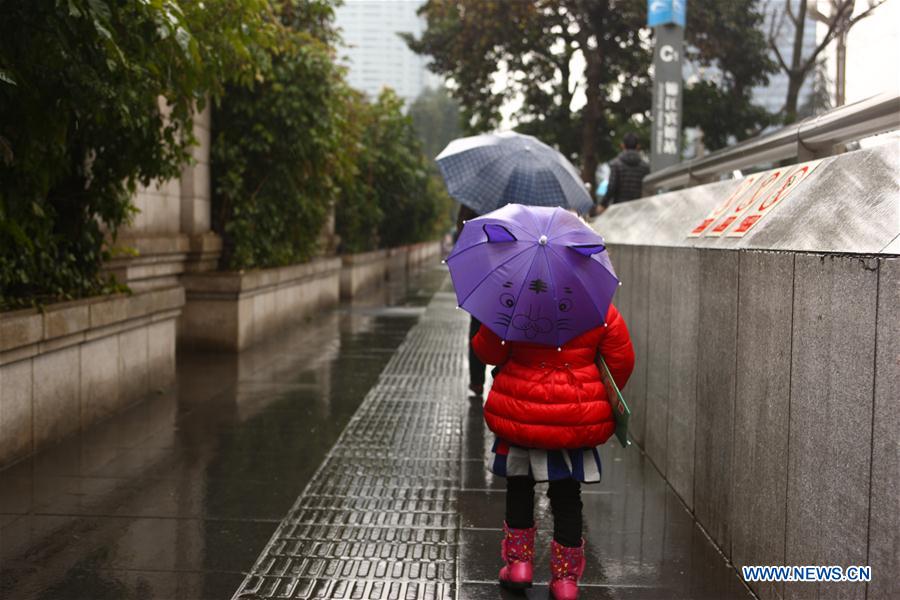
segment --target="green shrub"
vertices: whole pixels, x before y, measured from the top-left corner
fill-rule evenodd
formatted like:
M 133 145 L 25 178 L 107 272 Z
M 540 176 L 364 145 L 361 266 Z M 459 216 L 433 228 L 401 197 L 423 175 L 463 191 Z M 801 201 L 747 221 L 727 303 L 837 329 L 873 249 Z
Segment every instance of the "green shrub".
M 403 101 L 392 91 L 386 88 L 373 103 L 368 103 L 359 95 L 350 101 L 350 111 L 357 117 L 357 128 L 354 132 L 361 148 L 357 151 L 353 179 L 344 183 L 336 215 L 336 229 L 341 238 L 343 251 L 356 252 L 381 247 L 391 247 L 421 241 L 435 236 L 449 199 L 431 160 L 425 158 L 410 116 L 403 115 Z
M 316 21 L 309 22 L 308 10 L 297 12 L 300 7 L 310 8 L 304 3 L 286 2 L 281 5 L 282 17 L 290 27 L 282 31 L 268 65 L 250 86 L 230 85 L 213 111 L 214 135 L 211 154 L 213 181 L 213 225 L 225 242 L 221 265 L 229 270 L 279 266 L 307 260 L 316 253 L 319 233 L 338 193 L 337 181 L 346 165 L 341 155 L 342 134 L 339 111 L 345 94 L 340 72 L 333 60 L 333 51 L 327 40 L 329 29 L 321 11 L 315 11 Z M 324 10 L 328 6 L 322 3 L 312 3 Z
M 0 309 L 103 292 L 112 284 L 101 277 L 100 266 L 106 255 L 104 243 L 132 216 L 131 198 L 138 184 L 177 176 L 188 157 L 193 109 L 208 95 L 219 93 L 225 78 L 251 80 L 255 67 L 254 47 L 262 47 L 268 31 L 265 0 L 222 0 L 204 3 L 197 0 L 138 2 L 111 0 L 0 0 L 0 243 Z M 159 98 L 165 98 L 167 117 L 161 113 Z

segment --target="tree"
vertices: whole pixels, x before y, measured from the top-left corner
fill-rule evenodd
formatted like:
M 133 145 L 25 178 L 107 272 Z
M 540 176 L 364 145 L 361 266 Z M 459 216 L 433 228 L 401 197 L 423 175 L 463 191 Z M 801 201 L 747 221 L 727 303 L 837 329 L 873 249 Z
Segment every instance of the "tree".
M 803 0 L 786 0 L 783 9 L 774 13 L 772 18 L 768 41 L 780 68 L 788 76 L 788 87 L 786 101 L 782 112 L 784 123 L 791 123 L 797 120 L 798 112 L 799 93 L 807 77 L 815 68 L 820 53 L 836 38 L 844 38 L 852 27 L 881 4 L 885 0 L 872 0 L 868 2 L 868 8 L 858 15 L 853 15 L 856 0 L 829 0 L 830 11 L 826 14 L 818 11 L 816 2 Z M 825 34 L 808 55 L 803 56 L 803 44 L 805 29 L 808 24 L 808 19 L 814 19 L 824 24 Z M 783 29 L 788 22 L 793 29 L 793 35 L 791 53 L 787 58 L 782 55 L 777 43 Z M 841 88 L 841 80 L 837 85 Z
M 698 81 L 684 89 L 684 126 L 699 127 L 704 133 L 704 145 L 711 150 L 724 147 L 732 137 L 741 140 L 756 134 L 771 122 L 771 115 L 762 107 L 752 102 L 752 87 L 768 84 L 768 76 L 777 70 L 777 65 L 769 58 L 767 41 L 761 29 L 764 18 L 756 1 L 734 0 L 693 0 L 689 9 L 686 30 L 686 58 L 697 66 L 710 67 L 716 76 Z
M 341 238 L 342 250 L 352 252 L 366 251 L 379 247 L 390 247 L 432 238 L 450 201 L 429 158 L 423 155 L 411 116 L 403 114 L 403 102 L 390 88 L 385 88 L 375 101 L 370 102 L 359 92 L 352 92 L 347 112 L 353 115 L 351 136 L 357 141 L 347 145 L 355 148 L 353 158 L 354 170 L 344 182 L 336 213 L 336 229 Z
M 493 129 L 500 124 L 500 109 L 506 101 L 521 100 L 522 104 L 516 115 L 519 131 L 535 134 L 581 164 L 582 178 L 593 186 L 599 158 L 612 156 L 614 131 L 634 119 L 645 118 L 651 100 L 647 74 L 651 56 L 645 33 L 646 7 L 644 3 L 589 0 L 538 0 L 534 2 L 510 2 L 475 0 L 429 0 L 419 11 L 427 20 L 427 29 L 419 40 L 406 35 L 407 43 L 415 51 L 432 57 L 431 69 L 447 78 L 451 92 L 463 108 L 464 124 L 471 133 Z M 571 108 L 581 94 L 586 101 L 580 109 Z M 572 68 L 582 59 L 584 71 Z
M 452 140 L 461 135 L 460 112 L 460 105 L 447 92 L 445 88 L 432 89 L 427 87 L 412 103 L 409 108 L 409 113 L 425 153 L 429 158 L 433 158 Z
M 406 38 L 412 50 L 432 57 L 431 69 L 447 78 L 449 90 L 462 106 L 464 123 L 471 132 L 493 129 L 500 123 L 500 107 L 511 100 L 522 104 L 515 114 L 518 130 L 536 135 L 581 165 L 582 178 L 594 186 L 597 163 L 615 156 L 618 141 L 626 130 L 647 131 L 651 94 L 649 71 L 652 55 L 652 39 L 646 24 L 646 2 L 603 0 L 539 0 L 535 2 L 510 2 L 475 0 L 430 0 L 419 11 L 427 20 L 427 29 L 420 39 Z M 767 124 L 765 111 L 751 104 L 750 88 L 764 82 L 773 65 L 766 57 L 765 38 L 755 30 L 761 18 L 755 4 L 736 0 L 698 0 L 689 11 L 688 40 L 692 61 L 717 67 L 721 74 L 720 82 L 700 82 L 685 91 L 686 124 L 703 128 L 708 141 L 717 146 L 724 145 L 730 136 L 745 137 Z
M 809 7 L 810 15 L 813 19 L 828 26 L 833 16 L 843 14 L 840 18 L 835 20 L 836 61 L 835 70 L 835 106 L 842 106 L 845 102 L 846 78 L 846 51 L 847 37 L 851 28 L 858 22 L 870 15 L 874 9 L 884 2 L 884 0 L 866 0 L 867 9 L 853 17 L 853 7 L 846 11 L 840 11 L 840 3 L 835 0 L 829 0 L 830 11 L 826 14 L 818 10 L 818 3 L 810 3 Z M 828 78 L 824 73 L 816 73 L 817 78 Z

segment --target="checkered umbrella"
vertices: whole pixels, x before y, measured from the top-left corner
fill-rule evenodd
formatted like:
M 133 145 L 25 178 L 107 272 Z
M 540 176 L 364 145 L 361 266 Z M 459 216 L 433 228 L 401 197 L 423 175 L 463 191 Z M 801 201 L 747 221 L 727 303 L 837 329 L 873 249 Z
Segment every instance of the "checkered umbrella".
M 576 169 L 562 154 L 533 137 L 512 132 L 464 137 L 453 141 L 436 158 L 450 195 L 479 214 L 485 214 L 509 203 L 573 209 L 580 214 L 587 213 L 594 204 Z

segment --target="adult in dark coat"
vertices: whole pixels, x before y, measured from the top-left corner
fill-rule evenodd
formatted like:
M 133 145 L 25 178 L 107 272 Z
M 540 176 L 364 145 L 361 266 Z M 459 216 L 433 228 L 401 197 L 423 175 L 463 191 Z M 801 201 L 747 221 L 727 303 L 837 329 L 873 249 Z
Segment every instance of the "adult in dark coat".
M 472 340 L 478 332 L 481 325 L 480 321 L 474 317 L 470 317 L 469 340 L 469 350 L 468 357 L 470 381 L 469 385 L 469 389 L 474 395 L 479 397 L 483 396 L 484 388 L 486 377 L 486 365 L 482 362 L 474 351 L 472 345 Z M 458 238 L 465 221 L 475 218 L 479 216 L 476 212 L 467 206 L 460 204 L 457 220 L 456 238 Z
M 636 134 L 629 132 L 623 137 L 622 152 L 610 164 L 610 175 L 606 193 L 600 204 L 591 211 L 594 216 L 601 214 L 612 204 L 629 201 L 642 197 L 642 180 L 649 172 L 649 167 L 639 153 L 640 145 Z

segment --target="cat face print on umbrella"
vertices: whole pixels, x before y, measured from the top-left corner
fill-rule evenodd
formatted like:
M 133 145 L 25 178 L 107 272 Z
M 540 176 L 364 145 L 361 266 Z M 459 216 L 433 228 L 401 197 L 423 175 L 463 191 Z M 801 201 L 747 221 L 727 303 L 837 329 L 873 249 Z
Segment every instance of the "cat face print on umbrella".
M 453 251 L 447 260 L 460 307 L 469 312 L 505 340 L 560 346 L 580 334 L 602 324 L 618 284 L 602 239 L 576 216 L 559 208 L 534 207 L 511 204 L 484 216 L 467 222 Z

